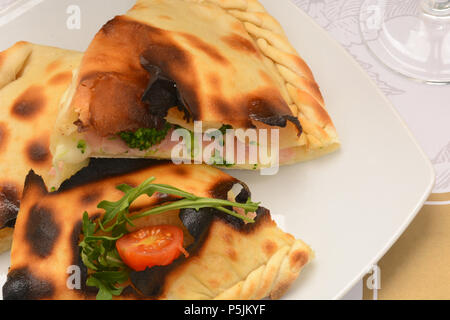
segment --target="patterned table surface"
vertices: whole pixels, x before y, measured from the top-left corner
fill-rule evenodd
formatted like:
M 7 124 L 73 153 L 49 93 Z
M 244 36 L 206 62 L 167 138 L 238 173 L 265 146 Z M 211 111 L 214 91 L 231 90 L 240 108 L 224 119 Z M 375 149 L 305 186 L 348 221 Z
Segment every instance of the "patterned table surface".
M 450 298 L 450 280 L 449 259 L 445 258 L 450 255 L 450 237 L 446 231 L 450 228 L 450 86 L 433 86 L 417 83 L 402 77 L 387 69 L 372 56 L 363 43 L 360 33 L 360 15 L 364 0 L 294 0 L 292 1 L 310 15 L 337 40 L 341 43 L 366 71 L 395 106 L 434 165 L 436 173 L 436 183 L 431 197 L 414 222 L 384 258 L 380 261 L 381 285 L 378 296 L 382 299 Z M 388 11 L 389 19 L 400 19 L 405 16 L 414 16 L 419 0 L 398 0 Z M 357 298 L 363 285 L 361 282 L 347 298 Z M 364 283 L 365 299 L 371 299 L 373 293 L 368 290 Z M 373 5 L 380 1 L 372 0 Z
M 387 69 L 371 56 L 361 39 L 359 28 L 362 0 L 291 0 L 311 16 L 337 40 L 338 40 L 359 63 L 392 102 L 403 118 L 434 165 L 436 172 L 436 184 L 428 205 L 438 205 L 445 209 L 446 213 L 450 214 L 448 207 L 450 201 L 450 87 L 442 86 L 431 86 L 414 82 L 397 75 Z M 389 9 L 390 19 L 397 19 L 413 13 L 418 2 L 417 0 L 399 0 L 395 6 Z M 0 15 L 2 10 L 20 0 L 0 0 Z M 349 298 L 359 298 L 362 285 L 356 287 L 354 292 L 350 294 Z M 28 2 L 40 2 L 43 0 L 31 0 Z

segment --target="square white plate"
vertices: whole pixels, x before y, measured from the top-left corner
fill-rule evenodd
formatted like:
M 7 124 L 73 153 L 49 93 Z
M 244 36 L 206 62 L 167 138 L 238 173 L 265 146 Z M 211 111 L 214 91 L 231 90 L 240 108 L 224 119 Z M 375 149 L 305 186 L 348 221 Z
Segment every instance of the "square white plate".
M 292 43 L 311 67 L 322 90 L 330 113 L 335 123 L 343 145 L 339 152 L 315 161 L 282 168 L 277 176 L 261 176 L 254 172 L 230 172 L 250 185 L 254 200 L 262 200 L 264 205 L 270 209 L 284 229 L 308 242 L 316 252 L 316 259 L 305 270 L 286 296 L 287 299 L 330 299 L 342 297 L 385 253 L 410 223 L 428 196 L 434 183 L 434 172 L 430 163 L 392 106 L 350 55 L 308 16 L 287 0 L 261 0 L 267 9 L 282 23 Z M 33 0 L 27 2 L 36 5 L 28 11 L 0 28 L 0 50 L 5 49 L 18 40 L 24 40 L 71 49 L 85 50 L 95 33 L 107 20 L 131 7 L 135 0 Z M 69 15 L 66 11 L 69 5 L 78 5 L 81 9 L 81 30 L 69 30 L 65 25 Z M 0 280 L 6 275 L 8 267 L 8 258 L 5 254 L 0 259 Z M 6 20 L 4 15 L 0 20 L 0 24 Z M 16 6 L 11 12 L 19 12 Z

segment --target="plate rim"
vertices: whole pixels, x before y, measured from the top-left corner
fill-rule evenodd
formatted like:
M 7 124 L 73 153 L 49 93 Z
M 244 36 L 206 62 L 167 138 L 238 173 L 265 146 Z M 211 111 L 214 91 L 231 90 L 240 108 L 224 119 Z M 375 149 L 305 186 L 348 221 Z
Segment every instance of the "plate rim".
M 382 98 L 401 126 L 406 132 L 408 136 L 415 146 L 419 154 L 423 159 L 428 171 L 429 179 L 428 184 L 425 189 L 421 198 L 417 202 L 414 208 L 402 224 L 398 228 L 392 237 L 388 240 L 386 244 L 359 274 L 337 294 L 333 298 L 333 300 L 342 299 L 358 282 L 363 280 L 363 278 L 389 250 L 406 230 L 422 208 L 432 191 L 436 178 L 434 168 L 430 160 L 427 156 L 403 118 L 393 104 L 358 63 L 340 43 L 335 39 L 309 15 L 290 0 L 285 0 L 292 9 L 297 11 L 309 23 L 314 24 L 320 33 L 321 33 L 333 44 L 336 49 L 341 51 L 351 62 L 359 72 L 364 76 L 371 86 Z
M 407 219 L 400 225 L 395 233 L 389 238 L 384 246 L 370 261 L 366 267 L 351 281 L 334 296 L 332 300 L 342 299 L 358 282 L 363 280 L 363 278 L 372 268 L 387 252 L 395 243 L 405 231 L 420 211 L 431 193 L 436 179 L 434 168 L 430 160 L 426 155 L 422 148 L 402 117 L 392 103 L 364 70 L 342 45 L 311 17 L 291 0 L 285 0 L 284 2 L 291 10 L 295 10 L 308 23 L 313 24 L 319 33 L 320 33 L 338 50 L 353 64 L 356 70 L 369 82 L 371 87 L 375 90 L 389 108 L 401 126 L 406 132 L 409 138 L 414 144 L 426 167 L 428 178 L 428 183 L 422 195 L 415 205 L 413 210 L 408 214 Z M 30 9 L 40 4 L 45 0 L 19 0 L 18 3 L 30 3 L 34 5 L 27 7 Z M 7 7 L 0 14 L 1 17 L 8 13 L 8 9 L 12 9 Z M 2 26 L 6 26 L 9 22 L 14 20 L 22 14 L 16 16 Z M 25 13 L 27 10 L 20 13 Z

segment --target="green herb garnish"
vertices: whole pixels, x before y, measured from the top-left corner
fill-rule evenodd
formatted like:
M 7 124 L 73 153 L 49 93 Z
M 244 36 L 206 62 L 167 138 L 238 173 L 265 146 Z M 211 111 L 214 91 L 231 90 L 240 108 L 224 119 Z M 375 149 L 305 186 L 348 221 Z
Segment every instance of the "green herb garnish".
M 86 285 L 99 288 L 97 299 L 108 300 L 121 294 L 129 279 L 129 273 L 131 269 L 124 264 L 119 255 L 115 245 L 117 240 L 129 233 L 127 226 L 134 226 L 133 221 L 147 216 L 161 214 L 173 210 L 193 208 L 198 211 L 203 208 L 214 208 L 220 211 L 238 218 L 248 223 L 256 222 L 247 216 L 247 213 L 254 212 L 258 209 L 260 203 L 254 203 L 250 199 L 245 203 L 239 203 L 231 201 L 218 199 L 199 197 L 171 186 L 162 184 L 152 184 L 155 179 L 153 176 L 135 188 L 125 184 L 117 186 L 117 189 L 123 192 L 124 196 L 117 202 L 103 201 L 98 204 L 98 208 L 105 210 L 101 218 L 94 220 L 89 219 L 88 213 L 84 211 L 82 231 L 83 237 L 80 243 L 82 261 L 90 270 Z M 146 195 L 150 197 L 156 193 L 165 194 L 178 197 L 181 199 L 153 208 L 141 213 L 132 215 L 129 211 L 131 205 L 138 197 Z M 245 215 L 239 214 L 232 210 L 233 207 L 245 209 Z
M 140 128 L 134 132 L 128 131 L 120 132 L 118 135 L 130 148 L 135 149 L 139 149 L 140 151 L 144 151 L 149 149 L 153 146 L 158 144 L 165 139 L 169 131 L 173 127 L 167 122 L 162 130 L 158 130 L 154 128 Z
M 211 157 L 209 162 L 211 165 L 225 167 L 229 168 L 234 166 L 234 163 L 229 163 L 224 159 L 219 150 L 215 149 L 215 151 L 214 156 Z
M 80 153 L 85 154 L 86 150 L 87 144 L 85 140 L 79 140 L 77 146 L 77 148 L 82 152 Z
M 224 135 L 226 135 L 226 131 L 229 129 L 233 129 L 234 128 L 230 125 L 224 125 L 218 130 Z

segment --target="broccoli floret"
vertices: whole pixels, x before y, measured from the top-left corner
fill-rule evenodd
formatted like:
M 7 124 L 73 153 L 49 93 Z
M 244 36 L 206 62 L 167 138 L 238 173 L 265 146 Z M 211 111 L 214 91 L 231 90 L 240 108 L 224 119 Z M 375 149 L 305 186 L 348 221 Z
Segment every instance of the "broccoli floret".
M 172 126 L 170 124 L 166 123 L 165 127 L 161 131 L 153 128 L 141 128 L 133 132 L 129 131 L 121 132 L 117 135 L 131 148 L 135 149 L 139 149 L 140 151 L 144 151 L 149 149 L 153 146 L 158 144 L 164 140 Z
M 234 128 L 230 125 L 224 125 L 218 130 L 224 135 L 226 135 L 226 131 L 229 129 L 233 129 Z
M 85 140 L 79 140 L 77 146 L 77 148 L 82 152 L 80 153 L 85 154 L 87 145 Z
M 229 163 L 220 155 L 220 151 L 216 149 L 214 153 L 214 155 L 210 160 L 212 165 L 216 166 L 229 168 L 234 166 L 234 163 Z

